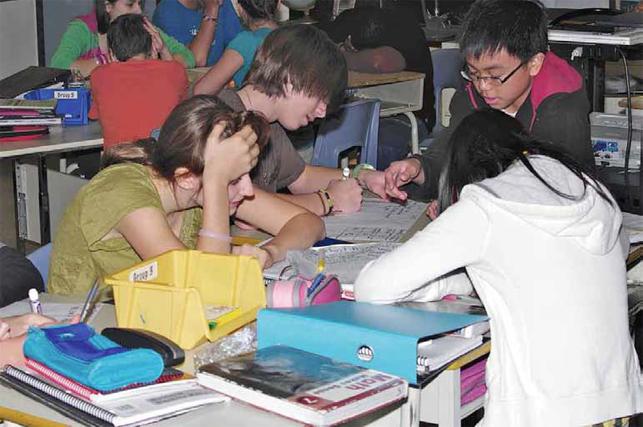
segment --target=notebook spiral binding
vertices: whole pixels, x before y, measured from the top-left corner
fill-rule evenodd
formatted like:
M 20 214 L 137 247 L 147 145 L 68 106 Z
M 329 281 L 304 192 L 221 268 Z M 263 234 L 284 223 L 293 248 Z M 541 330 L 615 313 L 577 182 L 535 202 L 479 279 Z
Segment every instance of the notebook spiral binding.
M 93 404 L 75 396 L 32 376 L 21 370 L 8 365 L 4 368 L 4 372 L 8 375 L 21 381 L 26 384 L 47 394 L 63 402 L 97 418 L 112 423 L 115 417 L 112 413 Z

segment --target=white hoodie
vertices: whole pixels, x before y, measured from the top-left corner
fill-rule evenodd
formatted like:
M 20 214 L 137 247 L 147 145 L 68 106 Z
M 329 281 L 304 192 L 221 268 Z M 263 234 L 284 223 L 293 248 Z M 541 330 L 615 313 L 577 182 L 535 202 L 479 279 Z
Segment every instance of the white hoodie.
M 549 190 L 519 162 L 498 176 L 463 188 L 460 200 L 402 246 L 365 267 L 356 281 L 355 294 L 358 300 L 380 303 L 424 299 L 425 294 L 436 294 L 433 284 L 425 284 L 459 267 L 465 267 L 491 319 L 492 350 L 488 361 L 486 377 L 488 390 L 483 426 L 508 427 L 589 425 L 640 412 L 643 408 L 643 393 L 638 361 L 628 330 L 624 250 L 618 239 L 622 216 L 616 204 L 611 205 L 589 186 L 580 200 L 568 200 Z M 546 181 L 565 194 L 583 195 L 582 182 L 560 163 L 547 157 L 533 156 L 529 159 Z

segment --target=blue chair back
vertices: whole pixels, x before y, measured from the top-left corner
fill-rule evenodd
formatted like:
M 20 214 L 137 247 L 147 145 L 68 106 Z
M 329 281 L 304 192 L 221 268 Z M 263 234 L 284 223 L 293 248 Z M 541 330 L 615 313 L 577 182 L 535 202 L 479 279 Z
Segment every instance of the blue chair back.
M 441 119 L 443 114 L 442 103 L 442 90 L 447 88 L 462 89 L 464 86 L 464 82 L 460 72 L 464 64 L 463 58 L 459 49 L 455 48 L 448 48 L 444 49 L 439 49 L 431 51 L 431 55 L 433 66 L 433 81 L 435 101 L 435 105 L 436 121 L 430 136 L 435 137 L 444 127 L 441 123 Z
M 29 259 L 39 272 L 42 278 L 45 285 L 45 290 L 46 290 L 48 275 L 50 255 L 51 255 L 52 243 L 48 243 L 27 255 L 27 259 Z
M 352 147 L 361 147 L 360 163 L 366 163 L 377 166 L 377 151 L 379 127 L 379 119 L 381 102 L 376 99 L 362 99 L 342 105 L 336 115 L 325 119 L 320 126 L 314 144 L 312 165 L 338 168 L 339 154 Z

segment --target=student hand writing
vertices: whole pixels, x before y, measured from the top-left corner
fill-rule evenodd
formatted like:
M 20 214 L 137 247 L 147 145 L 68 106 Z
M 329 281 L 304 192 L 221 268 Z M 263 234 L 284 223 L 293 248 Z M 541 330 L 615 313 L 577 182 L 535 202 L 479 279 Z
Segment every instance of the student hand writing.
M 151 23 L 147 17 L 144 17 L 144 22 L 145 28 L 151 36 L 152 40 L 152 56 L 154 59 L 159 58 L 163 60 L 174 60 L 171 53 L 165 44 L 162 38 L 158 29 Z
M 332 198 L 334 204 L 333 208 L 333 212 L 353 213 L 360 210 L 362 201 L 362 189 L 355 179 L 348 179 L 346 180 L 334 180 L 330 181 L 326 190 Z
M 224 128 L 224 124 L 216 124 L 213 129 L 208 138 L 204 154 L 204 165 L 203 179 L 204 185 L 214 179 L 221 178 L 226 184 L 249 172 L 257 163 L 260 150 L 256 142 L 258 137 L 250 126 L 245 126 L 233 135 L 222 140 L 220 138 Z
M 389 166 L 385 171 L 385 191 L 388 196 L 401 200 L 405 200 L 408 198 L 408 194 L 404 191 L 400 190 L 399 187 L 412 182 L 419 184 L 424 183 L 424 174 L 419 160 L 414 158 L 411 158 L 393 162 Z
M 389 198 L 385 190 L 385 174 L 383 171 L 369 170 L 361 170 L 358 177 L 358 181 L 364 184 L 368 190 L 376 194 L 381 198 L 386 200 Z

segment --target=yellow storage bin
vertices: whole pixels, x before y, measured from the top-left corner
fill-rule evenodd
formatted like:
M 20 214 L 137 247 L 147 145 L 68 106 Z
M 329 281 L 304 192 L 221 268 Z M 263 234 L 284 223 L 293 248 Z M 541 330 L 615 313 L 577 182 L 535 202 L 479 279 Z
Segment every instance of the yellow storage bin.
M 258 310 L 266 305 L 265 291 L 260 266 L 255 258 L 246 256 L 223 255 L 207 253 L 194 250 L 173 250 L 105 278 L 105 282 L 113 287 L 118 327 L 146 329 L 158 333 L 171 339 L 184 349 L 190 349 L 207 340 L 213 341 L 255 320 Z M 230 307 L 231 311 L 213 320 L 208 318 L 206 312 L 218 311 L 216 307 Z

